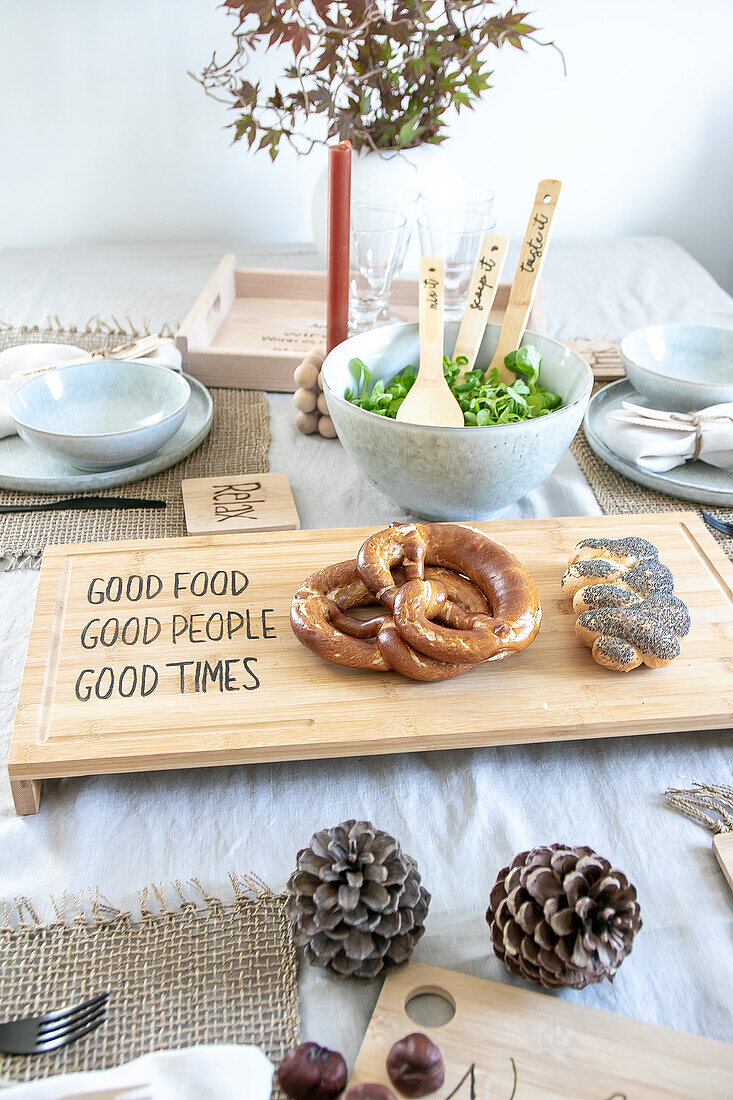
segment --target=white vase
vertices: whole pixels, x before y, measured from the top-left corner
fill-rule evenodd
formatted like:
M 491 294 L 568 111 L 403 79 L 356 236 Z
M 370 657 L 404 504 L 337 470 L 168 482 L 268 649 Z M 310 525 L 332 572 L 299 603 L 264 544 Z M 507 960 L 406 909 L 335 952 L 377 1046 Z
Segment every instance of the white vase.
M 459 202 L 463 192 L 463 181 L 444 144 L 438 145 L 424 144 L 407 150 L 359 151 L 352 159 L 352 194 L 358 188 L 375 185 L 404 188 L 406 193 L 410 191 L 421 191 L 428 187 L 444 192 L 447 198 L 454 196 Z M 311 214 L 313 236 L 318 252 L 325 261 L 327 254 L 328 216 L 328 166 L 326 165 L 316 182 L 312 201 Z

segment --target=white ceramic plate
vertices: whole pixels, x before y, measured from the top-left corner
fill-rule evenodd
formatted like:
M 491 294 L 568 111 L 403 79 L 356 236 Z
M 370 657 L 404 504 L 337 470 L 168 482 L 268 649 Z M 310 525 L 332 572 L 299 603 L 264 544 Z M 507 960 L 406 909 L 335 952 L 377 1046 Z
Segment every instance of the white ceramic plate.
M 185 374 L 191 389 L 191 396 L 185 420 L 176 433 L 152 456 L 136 464 L 119 469 L 96 472 L 81 472 L 59 458 L 29 445 L 17 436 L 11 436 L 0 440 L 0 488 L 29 492 L 79 492 L 113 487 L 137 481 L 169 468 L 191 453 L 206 437 L 210 431 L 213 415 L 213 407 L 210 392 L 197 380 Z
M 624 379 L 611 384 L 600 391 L 591 399 L 584 421 L 586 438 L 592 450 L 613 469 L 647 488 L 697 503 L 724 506 L 733 506 L 733 474 L 702 462 L 689 462 L 672 470 L 660 473 L 653 473 L 642 469 L 613 452 L 604 441 L 604 430 L 606 419 L 611 412 L 620 410 L 623 401 L 630 401 L 649 408 L 650 402 L 635 390 L 629 381 Z

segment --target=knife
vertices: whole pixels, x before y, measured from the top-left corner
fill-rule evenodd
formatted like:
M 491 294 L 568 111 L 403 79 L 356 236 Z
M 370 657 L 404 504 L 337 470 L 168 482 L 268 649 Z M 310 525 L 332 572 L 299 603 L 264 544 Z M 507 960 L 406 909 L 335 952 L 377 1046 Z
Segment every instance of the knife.
M 136 498 L 89 496 L 66 499 L 43 503 L 32 503 L 12 505 L 0 505 L 0 514 L 11 514 L 28 512 L 64 510 L 127 509 L 163 509 L 167 507 L 167 502 L 160 500 Z

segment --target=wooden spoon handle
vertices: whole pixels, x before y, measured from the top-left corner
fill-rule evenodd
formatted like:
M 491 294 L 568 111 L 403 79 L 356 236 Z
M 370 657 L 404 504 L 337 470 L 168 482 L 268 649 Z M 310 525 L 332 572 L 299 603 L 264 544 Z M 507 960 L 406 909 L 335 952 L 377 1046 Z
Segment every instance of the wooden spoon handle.
M 445 267 L 443 259 L 436 257 L 422 257 L 420 264 L 418 313 L 419 333 L 419 376 L 423 383 L 428 379 L 438 378 L 443 381 L 444 309 L 444 279 Z
M 497 348 L 490 367 L 497 367 L 505 381 L 514 381 L 514 377 L 504 368 L 504 356 L 518 348 L 525 330 L 549 244 L 554 214 L 562 185 L 561 181 L 548 179 L 540 181 L 526 232 L 520 250 L 519 261 L 513 281 Z
M 461 376 L 473 368 L 489 317 L 505 261 L 509 240 L 507 236 L 499 234 L 486 234 L 482 241 L 468 296 L 468 300 L 456 341 L 453 353 L 454 360 L 459 356 L 465 356 L 469 362 L 461 369 Z

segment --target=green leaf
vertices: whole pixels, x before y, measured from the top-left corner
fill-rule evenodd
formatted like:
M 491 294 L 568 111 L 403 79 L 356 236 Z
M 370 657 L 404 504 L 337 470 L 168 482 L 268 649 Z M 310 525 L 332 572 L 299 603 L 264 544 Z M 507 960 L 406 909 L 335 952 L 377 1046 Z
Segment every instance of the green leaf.
M 420 124 L 419 117 L 416 116 L 402 124 L 399 130 L 397 140 L 399 146 L 402 147 L 408 146 L 414 139 Z

